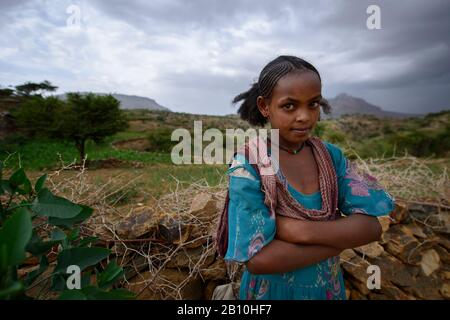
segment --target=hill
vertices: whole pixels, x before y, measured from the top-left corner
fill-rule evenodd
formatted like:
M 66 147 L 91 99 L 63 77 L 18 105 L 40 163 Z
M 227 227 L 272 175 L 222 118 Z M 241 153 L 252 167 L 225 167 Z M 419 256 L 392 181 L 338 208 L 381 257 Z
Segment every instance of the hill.
M 133 95 L 128 95 L 122 94 L 115 93 L 111 94 L 114 98 L 120 101 L 121 105 L 121 109 L 142 109 L 151 110 L 172 111 L 168 108 L 160 105 L 153 99 L 146 97 L 139 96 Z M 65 99 L 67 94 L 56 95 L 58 98 Z M 99 95 L 107 95 L 107 93 L 97 93 L 93 92 L 94 94 Z M 79 92 L 82 94 L 86 94 L 86 92 Z
M 328 99 L 329 102 L 332 107 L 332 113 L 324 118 L 338 118 L 344 115 L 350 115 L 359 114 L 372 115 L 383 118 L 385 117 L 398 118 L 403 118 L 417 116 L 421 116 L 417 114 L 410 114 L 387 111 L 384 110 L 380 107 L 372 104 L 359 97 L 355 97 L 345 93 L 341 93 L 334 98 Z

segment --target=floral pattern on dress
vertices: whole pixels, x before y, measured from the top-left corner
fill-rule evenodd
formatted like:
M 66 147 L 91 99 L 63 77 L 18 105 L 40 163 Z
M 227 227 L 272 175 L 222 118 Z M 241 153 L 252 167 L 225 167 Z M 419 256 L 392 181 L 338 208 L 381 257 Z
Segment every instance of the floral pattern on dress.
M 324 275 L 327 281 L 326 298 L 328 300 L 332 300 L 341 299 L 343 289 L 341 285 L 340 278 L 340 262 L 339 256 L 335 256 L 326 260 L 326 268 L 324 268 Z
M 259 282 L 260 284 L 259 288 L 260 289 L 256 290 L 257 283 L 256 277 L 253 277 L 250 281 L 249 286 L 247 292 L 247 300 L 259 300 L 263 298 L 265 294 L 269 291 L 269 287 L 270 283 L 267 279 L 263 279 Z
M 248 248 L 248 257 L 253 257 L 256 253 L 260 251 L 264 245 L 264 236 L 261 232 L 257 232 L 253 237 Z
M 346 170 L 344 178 L 350 180 L 348 184 L 351 190 L 351 194 L 355 196 L 361 196 L 366 197 L 370 196 L 369 189 L 377 190 L 382 190 L 382 188 L 378 182 L 376 178 L 365 172 L 361 174 L 358 171 L 358 166 L 354 163 L 347 160 Z

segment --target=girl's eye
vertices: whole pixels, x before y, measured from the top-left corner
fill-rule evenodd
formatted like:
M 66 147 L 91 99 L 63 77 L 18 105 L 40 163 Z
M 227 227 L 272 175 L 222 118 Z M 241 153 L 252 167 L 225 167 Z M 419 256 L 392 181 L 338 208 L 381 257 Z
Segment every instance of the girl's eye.
M 319 101 L 315 101 L 311 103 L 310 106 L 311 107 L 315 109 L 316 108 L 320 107 L 320 103 Z
M 287 104 L 282 107 L 287 110 L 292 110 L 294 107 L 294 105 L 292 104 Z

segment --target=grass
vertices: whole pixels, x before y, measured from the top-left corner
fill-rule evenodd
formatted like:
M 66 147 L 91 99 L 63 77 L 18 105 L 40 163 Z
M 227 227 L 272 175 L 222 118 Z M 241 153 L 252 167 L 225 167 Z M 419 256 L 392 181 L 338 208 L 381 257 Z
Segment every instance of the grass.
M 20 164 L 26 170 L 40 170 L 51 169 L 58 165 L 61 159 L 65 163 L 74 161 L 74 159 L 79 159 L 79 155 L 73 143 L 66 141 L 59 141 L 47 139 L 35 139 L 26 141 L 11 148 L 0 150 L 0 161 L 6 161 L 5 167 L 17 168 Z M 145 163 L 171 163 L 170 155 L 156 152 L 139 152 L 131 150 L 116 150 L 111 146 L 111 142 L 116 141 L 142 137 L 142 133 L 130 132 L 122 132 L 107 139 L 101 144 L 96 144 L 89 140 L 86 145 L 86 153 L 89 160 L 95 160 L 113 158 L 128 161 L 137 161 Z

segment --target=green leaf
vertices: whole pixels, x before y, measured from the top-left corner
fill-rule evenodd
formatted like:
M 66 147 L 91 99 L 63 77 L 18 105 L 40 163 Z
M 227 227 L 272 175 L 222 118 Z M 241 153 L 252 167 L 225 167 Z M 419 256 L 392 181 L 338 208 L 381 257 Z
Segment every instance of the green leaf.
M 32 210 L 39 215 L 44 216 L 62 218 L 72 218 L 78 215 L 82 211 L 82 207 L 64 198 L 53 195 L 47 188 L 43 188 L 38 194 L 37 198 L 33 202 L 32 206 Z
M 71 290 L 64 290 L 58 298 L 58 300 L 87 300 L 87 298 L 85 294 L 83 293 L 81 289 L 73 289 Z
M 26 208 L 18 208 L 16 212 L 7 219 L 0 231 L 0 270 L 4 270 L 7 266 L 14 266 L 20 264 L 25 258 L 25 248 L 31 237 L 32 233 L 32 224 L 29 212 Z
M 105 291 L 98 288 L 94 286 L 89 286 L 82 289 L 81 290 L 88 300 L 128 300 L 135 299 L 135 295 L 131 292 L 125 289 L 116 289 L 108 291 Z
M 36 182 L 35 185 L 35 192 L 38 193 L 40 192 L 43 187 L 47 177 L 47 174 L 42 175 Z
M 24 185 L 24 191 L 27 193 L 25 194 L 30 194 L 32 191 L 32 186 L 30 180 L 27 179 Z
M 60 226 L 70 227 L 75 224 L 78 224 L 84 221 L 89 218 L 92 214 L 93 213 L 93 209 L 89 207 L 84 205 L 79 205 L 82 207 L 82 211 L 79 214 L 72 218 L 63 219 L 59 218 L 51 217 L 48 220 L 49 223 L 53 225 Z
M 4 194 L 4 188 L 3 190 L 1 182 L 2 180 L 3 168 L 3 164 L 4 163 L 0 162 L 0 195 Z
M 121 289 L 115 289 L 108 291 L 101 291 L 96 294 L 95 298 L 98 300 L 131 300 L 136 299 L 136 298 L 135 294 L 125 289 L 119 288 Z
M 66 279 L 60 274 L 55 274 L 54 276 L 53 274 L 51 281 L 52 279 L 51 286 L 51 291 L 62 291 L 66 289 Z
M 127 290 L 123 289 L 118 289 L 107 291 L 102 290 L 94 286 L 89 286 L 79 290 L 76 289 L 72 290 L 67 290 L 63 291 L 61 295 L 58 298 L 58 300 L 128 300 L 135 299 L 135 295 L 131 292 Z
M 98 275 L 97 280 L 98 286 L 103 289 L 104 289 L 114 284 L 123 274 L 123 268 L 117 265 L 116 261 L 113 261 L 108 264 L 108 266 Z
M 51 239 L 54 241 L 61 241 L 67 238 L 67 234 L 66 236 L 65 232 L 58 228 L 56 228 L 52 231 L 51 235 Z
M 15 173 L 13 173 L 10 178 L 9 181 L 12 187 L 15 188 L 23 184 L 28 180 L 24 171 L 23 168 L 18 169 Z
M 83 247 L 95 242 L 100 238 L 97 237 L 88 237 L 81 239 L 78 244 L 78 247 Z
M 78 227 L 77 227 L 73 229 L 69 234 L 67 238 L 68 238 L 68 240 L 72 242 L 72 241 L 76 240 L 79 236 L 80 232 L 80 228 Z
M 0 299 L 7 299 L 19 293 L 23 290 L 23 284 L 19 281 L 14 281 L 14 282 L 10 284 L 7 288 L 0 290 Z
M 67 267 L 71 265 L 76 265 L 80 267 L 81 271 L 88 267 L 96 264 L 109 256 L 111 250 L 97 247 L 82 247 L 80 248 L 76 247 L 74 248 L 66 249 L 61 251 L 58 256 L 57 261 L 57 265 L 54 272 L 66 273 Z
M 10 194 L 13 194 L 14 192 L 14 191 L 8 180 L 1 180 L 0 184 L 2 189 Z
M 31 182 L 26 178 L 25 182 L 23 184 L 23 188 L 17 188 L 19 194 L 24 195 L 30 194 L 32 191 L 32 189 Z
M 33 230 L 32 236 L 26 247 L 26 251 L 36 256 L 38 256 L 48 252 L 52 247 L 60 243 L 60 240 L 56 240 L 44 241 L 38 236 L 35 230 Z
M 40 261 L 40 265 L 39 269 L 33 271 L 27 274 L 26 278 L 24 279 L 24 283 L 26 287 L 30 286 L 38 276 L 42 274 L 48 267 L 49 265 L 47 257 L 44 255 L 42 255 Z
M 60 241 L 63 249 L 66 249 L 70 247 L 68 239 L 66 233 L 57 227 L 54 227 L 56 228 L 52 231 L 51 236 L 52 240 L 56 241 Z

